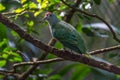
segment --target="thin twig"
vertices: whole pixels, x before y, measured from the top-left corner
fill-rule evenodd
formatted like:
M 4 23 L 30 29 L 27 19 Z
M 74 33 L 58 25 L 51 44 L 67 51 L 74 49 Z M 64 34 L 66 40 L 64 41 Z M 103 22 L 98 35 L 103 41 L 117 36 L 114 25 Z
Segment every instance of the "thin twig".
M 14 71 L 12 70 L 0 70 L 0 74 L 8 76 L 13 76 L 18 77 L 20 75 L 18 73 L 14 73 Z
M 7 18 L 13 18 L 17 15 L 18 16 L 22 15 L 28 12 L 29 11 L 25 10 L 19 13 L 11 12 L 6 12 L 1 14 L 6 15 L 12 15 Z
M 110 25 L 103 19 L 95 14 L 90 14 L 79 9 L 72 6 L 68 4 L 63 0 L 61 0 L 64 4 L 73 9 L 79 12 L 89 16 L 94 17 L 100 20 L 106 24 L 110 30 L 113 36 L 113 37 L 116 41 L 120 43 L 120 39 L 117 38 L 116 34 Z
M 105 52 L 112 51 L 113 50 L 120 49 L 120 45 L 116 45 L 118 46 L 114 46 L 110 47 L 97 50 L 89 52 L 90 55 L 94 55 L 99 54 Z
M 42 64 L 54 62 L 63 61 L 65 59 L 59 58 L 56 58 L 52 59 L 44 60 L 32 62 L 23 62 L 14 64 L 13 67 L 16 67 L 14 68 L 21 66 L 29 65 Z

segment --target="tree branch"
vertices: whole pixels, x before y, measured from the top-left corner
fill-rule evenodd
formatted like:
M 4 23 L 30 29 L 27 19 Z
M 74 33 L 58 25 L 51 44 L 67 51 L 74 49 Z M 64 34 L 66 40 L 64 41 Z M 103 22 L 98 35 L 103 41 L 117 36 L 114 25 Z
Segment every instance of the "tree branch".
M 38 60 L 34 62 L 27 62 L 15 63 L 13 66 L 15 70 L 16 68 L 17 67 L 27 65 L 31 65 L 42 64 L 54 62 L 63 61 L 65 60 L 61 58 L 53 58 L 55 59 L 43 60 Z M 101 53 L 106 52 L 117 49 L 120 49 L 120 45 L 116 45 L 118 46 L 114 46 L 110 47 L 97 50 L 89 52 L 90 55 L 95 55 Z
M 54 62 L 63 61 L 65 59 L 59 58 L 53 58 L 55 59 L 42 60 L 38 60 L 34 62 L 26 62 L 16 63 L 12 66 L 15 68 L 20 66 L 29 65 L 42 64 Z M 97 50 L 89 52 L 90 55 L 95 55 L 101 53 L 106 52 L 117 49 L 120 49 L 120 45 L 116 45 L 118 46 L 114 46 L 110 47 Z
M 40 41 L 34 38 L 26 32 L 23 30 L 18 26 L 12 22 L 7 19 L 7 18 L 0 14 L 0 22 L 1 22 L 5 25 L 12 29 L 18 33 L 20 37 L 31 43 L 35 46 L 50 53 L 62 58 L 66 60 L 74 61 L 89 65 L 90 66 L 96 67 L 101 69 L 105 69 L 104 70 L 118 74 L 120 74 L 120 67 L 114 65 L 109 63 L 107 63 L 100 61 L 95 60 L 87 57 L 83 55 L 77 54 L 72 53 L 72 52 L 61 50 L 59 50 L 55 48 L 51 47 L 47 45 L 46 45 Z M 24 78 L 20 78 L 19 80 L 24 80 Z
M 76 11 L 75 9 L 71 8 L 67 14 L 64 18 L 64 19 L 66 22 L 70 22 L 71 19 Z M 75 2 L 74 7 L 78 7 L 82 0 L 75 0 L 74 2 L 74 4 Z
M 13 72 L 15 71 L 11 70 L 0 70 L 0 74 L 8 76 L 13 76 L 18 77 L 20 75 L 18 74 Z
M 107 52 L 113 50 L 120 49 L 120 45 L 116 45 L 118 46 L 114 46 L 110 47 L 97 50 L 89 52 L 90 55 L 94 55 L 99 54 L 105 52 Z
M 95 14 L 90 14 L 79 9 L 72 6 L 68 4 L 63 0 L 61 0 L 64 4 L 73 9 L 79 12 L 89 16 L 94 17 L 100 20 L 107 25 L 110 30 L 112 34 L 114 39 L 118 42 L 120 43 L 120 39 L 117 38 L 116 34 L 110 25 L 103 19 Z
M 21 66 L 29 65 L 42 64 L 54 62 L 63 61 L 65 59 L 59 58 L 56 58 L 52 59 L 44 60 L 32 62 L 26 62 L 16 63 L 12 66 L 15 68 Z

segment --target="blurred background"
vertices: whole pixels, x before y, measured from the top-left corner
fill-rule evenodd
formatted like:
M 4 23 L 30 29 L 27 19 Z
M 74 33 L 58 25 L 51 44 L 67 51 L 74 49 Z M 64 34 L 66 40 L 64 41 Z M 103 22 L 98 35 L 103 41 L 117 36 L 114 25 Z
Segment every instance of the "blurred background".
M 61 0 L 0 0 L 0 13 L 1 13 L 30 34 L 35 38 L 36 38 L 47 44 L 50 40 L 52 38 L 48 27 L 48 23 L 46 22 L 41 22 L 41 21 L 44 16 L 45 12 L 50 11 L 54 13 L 62 20 L 64 20 L 68 22 L 74 26 L 80 33 L 84 39 L 87 47 L 88 48 L 88 52 L 103 48 L 114 46 L 119 44 L 118 42 L 113 39 L 112 34 L 107 26 L 103 22 L 96 18 L 91 17 L 76 11 L 71 12 L 71 8 L 70 8 L 61 2 Z M 40 65 L 29 77 L 28 80 L 120 80 L 120 75 L 114 74 L 103 70 L 79 63 L 75 62 L 67 61 L 60 61 L 62 62 L 57 62 L 44 64 Z M 43 51 L 36 47 L 30 43 L 24 40 L 14 31 L 8 28 L 0 22 L 0 69 L 3 70 L 7 70 L 11 69 L 13 64 L 19 62 L 24 62 L 36 60 L 38 58 L 42 55 Z M 118 0 L 65 0 L 65 2 L 69 4 L 74 6 L 77 2 L 79 3 L 76 7 L 90 14 L 95 14 L 99 16 L 108 23 L 109 23 L 115 32 L 118 38 L 120 38 L 120 8 L 120 1 Z M 107 63 L 111 63 L 119 66 L 120 64 L 120 52 L 119 48 L 118 50 L 115 50 L 95 55 L 93 57 L 97 60 L 103 61 Z M 25 71 L 30 67 L 28 66 L 23 66 L 25 67 L 19 67 L 17 72 L 21 73 Z M 55 45 L 53 46 L 59 49 L 63 49 L 63 45 L 59 42 L 57 41 Z M 53 54 L 48 54 L 45 59 L 49 59 L 57 57 L 53 55 L 51 55 Z M 0 80 L 6 79 L 5 75 L 0 75 Z M 8 79 L 6 80 L 14 80 L 14 77 L 10 76 L 6 78 Z M 71 17 L 67 16 L 71 14 Z

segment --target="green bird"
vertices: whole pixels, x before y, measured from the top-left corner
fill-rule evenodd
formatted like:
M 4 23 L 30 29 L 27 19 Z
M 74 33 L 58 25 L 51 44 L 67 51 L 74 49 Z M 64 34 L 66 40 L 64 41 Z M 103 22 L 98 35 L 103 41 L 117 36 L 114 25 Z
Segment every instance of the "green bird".
M 63 46 L 70 49 L 71 50 L 81 54 L 85 54 L 87 50 L 84 43 L 83 39 L 82 39 L 80 34 L 73 26 L 68 23 L 65 22 L 58 19 L 56 15 L 50 12 L 46 12 L 44 19 L 45 21 L 46 19 L 49 24 L 49 26 L 52 36 L 56 39 L 63 44 Z

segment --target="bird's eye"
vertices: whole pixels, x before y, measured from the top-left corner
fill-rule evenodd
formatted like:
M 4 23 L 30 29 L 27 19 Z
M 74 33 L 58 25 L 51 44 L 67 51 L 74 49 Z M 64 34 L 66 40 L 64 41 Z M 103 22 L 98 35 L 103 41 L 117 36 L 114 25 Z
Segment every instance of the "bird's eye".
M 52 14 L 48 15 L 51 16 L 52 16 Z

